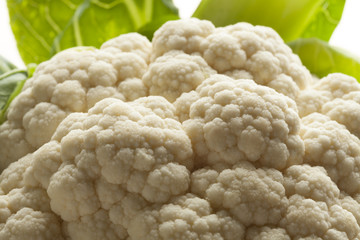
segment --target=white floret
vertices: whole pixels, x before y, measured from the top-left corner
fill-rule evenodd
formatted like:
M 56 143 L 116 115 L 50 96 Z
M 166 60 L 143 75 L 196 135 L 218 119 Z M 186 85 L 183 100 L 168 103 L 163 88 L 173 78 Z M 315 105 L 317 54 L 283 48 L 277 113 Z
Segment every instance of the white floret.
M 360 85 L 355 78 L 339 73 L 333 73 L 317 81 L 314 81 L 312 86 L 301 92 L 296 101 L 299 108 L 299 115 L 303 117 L 314 112 L 318 112 L 327 115 L 332 119 L 345 126 L 350 132 L 360 138 L 360 132 L 358 127 L 360 123 L 360 96 L 359 98 Z
M 214 214 L 209 203 L 205 200 L 197 197 L 191 194 L 189 194 L 174 199 L 174 200 L 167 204 L 146 209 L 131 221 L 128 229 L 130 237 L 133 239 L 146 239 L 150 240 L 165 239 L 172 239 L 176 240 L 189 239 L 202 239 L 225 240 L 231 240 L 242 239 L 244 235 L 243 225 L 228 215 L 225 211 L 220 211 Z
M 34 152 L 14 163 L 0 175 L 3 179 L 0 184 L 0 217 L 5 225 L 1 228 L 8 233 L 12 223 L 12 219 L 17 217 L 17 213 L 28 209 L 38 212 L 44 227 L 53 220 L 46 218 L 47 214 L 63 221 L 63 231 L 52 234 L 60 240 L 68 235 L 70 239 L 86 238 L 91 239 L 124 239 L 128 234 L 125 228 L 134 217 L 141 212 L 141 206 L 167 202 L 174 196 L 182 195 L 188 191 L 190 180 L 190 172 L 193 168 L 191 143 L 175 116 L 175 107 L 161 96 L 151 96 L 126 103 L 114 98 L 108 98 L 99 102 L 86 113 L 72 113 L 58 127 L 51 141 L 47 143 Z M 36 235 L 46 234 L 47 229 L 40 226 L 36 219 L 28 218 L 28 224 L 39 225 Z M 13 207 L 1 206 L 2 197 L 5 202 L 11 203 Z M 109 199 L 109 189 L 114 191 Z M 132 208 L 127 199 L 131 199 Z M 26 218 L 20 217 L 21 222 Z M 138 201 L 137 207 L 134 200 Z M 20 227 L 20 223 L 15 226 Z
M 180 50 L 188 54 L 193 53 L 200 53 L 200 46 L 203 40 L 215 30 L 214 25 L 209 21 L 200 20 L 193 18 L 191 19 L 186 19 L 179 21 L 170 21 L 166 23 L 154 33 L 154 36 L 152 42 L 153 49 L 152 56 L 152 61 L 158 57 L 161 56 L 167 52 L 173 50 Z
M 230 169 L 226 169 L 219 172 L 212 170 L 207 170 L 203 169 L 196 171 L 192 174 L 192 188 L 193 192 L 205 199 L 207 199 L 214 208 L 228 211 L 236 220 L 248 227 L 254 225 L 258 226 L 269 225 L 275 225 L 279 223 L 288 206 L 288 201 L 285 194 L 285 189 L 283 185 L 283 177 L 280 171 L 272 169 L 262 170 L 264 169 L 256 169 L 250 164 L 241 163 Z
M 219 73 L 225 74 L 237 79 L 240 71 L 242 77 L 250 78 L 259 84 L 270 86 L 277 91 L 295 99 L 300 90 L 304 89 L 312 80 L 310 73 L 301 63 L 299 57 L 293 54 L 291 50 L 283 41 L 277 33 L 270 28 L 252 25 L 247 23 L 241 23 L 221 28 L 215 28 L 210 22 L 193 19 L 169 22 L 165 24 L 155 33 L 153 41 L 153 54 L 152 61 L 172 50 L 180 50 L 188 54 L 194 54 L 202 56 L 205 61 L 215 70 Z
M 299 116 L 303 117 L 313 112 L 321 112 L 321 109 L 324 104 L 330 101 L 338 98 L 342 98 L 346 95 L 352 92 L 360 91 L 360 86 L 355 78 L 342 74 L 338 73 L 334 73 L 327 76 L 319 80 L 313 80 L 311 85 L 306 89 L 300 93 L 296 100 L 299 110 Z
M 298 57 L 291 52 L 291 50 L 283 41 L 275 31 L 267 27 L 255 26 L 245 23 L 240 23 L 222 28 L 218 28 L 202 42 L 201 49 L 202 55 L 209 64 L 211 66 L 220 73 L 226 73 L 236 71 L 243 71 L 248 72 L 252 79 L 259 84 L 270 86 L 277 91 L 290 97 L 294 98 L 299 94 L 299 90 L 305 88 L 311 80 L 310 73 L 301 63 Z
M 360 123 L 360 103 L 350 100 L 345 100 L 337 98 L 332 101 L 328 102 L 322 106 L 321 112 L 339 123 L 344 125 L 350 132 L 359 138 L 360 138 L 360 127 L 359 129 Z
M 211 75 L 216 73 L 216 71 L 209 67 L 202 57 L 188 55 L 181 52 L 176 52 L 172 51 L 156 59 L 156 61 L 150 64 L 149 69 L 143 76 L 143 81 L 145 85 L 149 90 L 149 95 L 158 95 L 163 96 L 168 100 L 172 102 L 174 101 L 183 93 L 189 92 L 193 90 Z
M 150 62 L 150 58 L 152 50 L 152 47 L 150 41 L 145 37 L 137 33 L 129 33 L 127 34 L 123 34 L 115 38 L 109 40 L 103 44 L 102 45 L 100 49 L 105 51 L 107 52 L 111 52 L 115 54 L 119 52 L 130 52 L 135 53 L 141 57 L 148 63 Z
M 233 165 L 240 161 L 246 160 L 266 166 L 281 169 L 293 164 L 302 163 L 303 144 L 298 134 L 300 122 L 294 102 L 290 99 L 270 88 L 259 85 L 250 80 L 236 80 L 220 75 L 214 75 L 203 82 L 196 90 L 199 96 L 189 107 L 189 119 L 183 122 L 183 126 L 190 137 L 197 156 L 201 159 L 198 163 L 207 165 L 226 164 Z
M 108 97 L 112 97 L 128 101 L 145 96 L 148 91 L 141 79 L 147 69 L 147 63 L 151 49 L 150 43 L 138 34 L 132 34 L 123 36 L 105 43 L 102 50 L 86 47 L 77 47 L 60 52 L 48 61 L 41 63 L 37 68 L 32 78 L 27 81 L 22 91 L 9 108 L 6 122 L 0 126 L 0 145 L 5 147 L 0 147 L 0 171 L 11 163 L 28 153 L 33 152 L 49 140 L 59 124 L 66 116 L 73 112 L 85 112 L 99 101 Z M 139 38 L 138 44 L 132 42 Z
M 300 133 L 305 145 L 305 151 L 304 162 L 314 166 L 322 166 L 326 169 L 328 174 L 341 190 L 352 196 L 360 192 L 360 181 L 359 177 L 360 171 L 360 140 L 348 131 L 345 127 L 326 116 L 318 113 L 312 113 L 302 119 L 302 124 Z

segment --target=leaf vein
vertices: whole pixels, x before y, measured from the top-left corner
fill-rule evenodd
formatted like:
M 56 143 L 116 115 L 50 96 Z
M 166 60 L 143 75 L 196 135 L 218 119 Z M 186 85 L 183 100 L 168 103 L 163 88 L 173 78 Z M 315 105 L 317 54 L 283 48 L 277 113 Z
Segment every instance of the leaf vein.
M 25 19 L 20 12 L 19 14 L 18 12 L 17 17 L 18 17 L 20 22 L 24 25 L 25 25 L 25 27 L 34 38 L 42 44 L 47 51 L 50 51 L 51 47 L 46 41 L 32 26 L 29 22 L 25 20 Z

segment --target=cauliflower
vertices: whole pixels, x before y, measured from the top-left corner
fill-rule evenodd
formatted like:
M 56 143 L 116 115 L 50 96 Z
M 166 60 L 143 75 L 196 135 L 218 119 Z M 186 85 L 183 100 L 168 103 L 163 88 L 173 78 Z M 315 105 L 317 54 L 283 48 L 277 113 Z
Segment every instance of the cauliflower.
M 303 143 L 298 134 L 300 127 L 300 122 L 294 102 L 289 98 L 285 98 L 274 90 L 257 84 L 250 80 L 234 81 L 230 78 L 223 75 L 214 75 L 203 82 L 196 90 L 199 95 L 198 99 L 192 103 L 189 111 L 189 119 L 183 122 L 184 129 L 191 138 L 195 152 L 204 163 L 198 163 L 202 165 L 226 165 L 231 166 L 242 160 L 259 163 L 264 166 L 280 169 L 293 164 L 302 162 Z
M 56 55 L 50 60 L 39 65 L 32 78 L 27 81 L 19 97 L 13 101 L 7 115 L 8 120 L 0 126 L 0 170 L 6 168 L 10 163 L 35 150 L 50 140 L 60 122 L 68 115 L 73 112 L 87 112 L 96 102 L 108 97 L 113 97 L 125 100 L 132 100 L 146 95 L 147 90 L 141 79 L 148 66 L 148 53 L 151 48 L 150 42 L 144 37 L 138 34 L 133 33 L 110 40 L 104 44 L 100 50 L 86 47 L 79 47 L 66 50 Z
M 241 78 L 253 79 L 256 83 L 268 86 L 294 99 L 295 99 L 301 90 L 306 88 L 312 80 L 310 73 L 302 64 L 298 56 L 292 53 L 291 49 L 287 46 L 276 32 L 270 28 L 261 26 L 253 26 L 248 23 L 241 23 L 221 28 L 216 28 L 209 22 L 196 19 L 189 19 L 180 21 L 171 21 L 164 24 L 154 35 L 152 42 L 153 46 L 152 59 L 155 59 L 173 50 L 180 50 L 191 55 L 200 55 L 218 73 L 230 76 L 236 79 Z
M 122 35 L 103 44 L 100 49 L 86 48 L 75 48 L 64 51 L 41 65 L 9 108 L 8 119 L 0 128 L 0 160 L 3 171 L 0 176 L 0 239 L 118 240 L 197 239 L 231 240 L 270 239 L 360 239 L 360 84 L 353 78 L 339 73 L 330 75 L 322 79 L 314 79 L 273 29 L 242 23 L 217 29 L 208 21 L 189 19 L 167 22 L 155 34 L 152 43 L 136 33 Z

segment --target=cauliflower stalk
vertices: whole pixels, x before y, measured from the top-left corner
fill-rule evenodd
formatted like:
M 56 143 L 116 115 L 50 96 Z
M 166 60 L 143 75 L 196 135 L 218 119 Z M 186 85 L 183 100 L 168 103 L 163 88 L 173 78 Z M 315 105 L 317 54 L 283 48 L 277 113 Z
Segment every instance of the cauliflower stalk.
M 3 171 L 0 177 L 0 239 L 126 240 L 149 239 L 213 239 L 217 240 L 260 239 L 360 239 L 360 90 L 360 86 L 354 78 L 341 74 L 332 74 L 320 80 L 315 79 L 273 29 L 242 23 L 217 29 L 208 21 L 189 19 L 165 23 L 155 34 L 151 44 L 146 38 L 134 33 L 122 35 L 103 44 L 100 49 L 86 48 L 73 48 L 60 53 L 38 67 L 33 77 L 28 80 L 22 92 L 9 107 L 8 119 L 0 128 L 0 165 Z

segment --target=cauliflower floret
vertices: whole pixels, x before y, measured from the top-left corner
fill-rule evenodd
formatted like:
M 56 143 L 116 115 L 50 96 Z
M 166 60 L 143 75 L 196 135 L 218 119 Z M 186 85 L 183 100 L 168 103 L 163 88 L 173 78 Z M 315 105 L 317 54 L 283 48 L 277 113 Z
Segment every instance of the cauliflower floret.
M 131 101 L 132 101 L 144 96 L 147 96 L 148 92 L 148 88 L 147 88 L 142 80 L 138 78 L 128 78 L 120 83 L 118 86 L 117 90 L 123 95 L 126 100 Z M 116 97 L 120 99 L 122 98 L 118 97 Z
M 346 197 L 341 198 L 340 203 L 341 207 L 347 210 L 348 211 L 353 214 L 353 215 L 356 219 L 359 224 L 360 222 L 360 205 L 358 201 L 353 198 L 349 196 L 344 196 Z
M 55 214 L 51 213 L 36 211 L 30 208 L 23 208 L 10 216 L 5 225 L 1 228 L 0 233 L 0 239 L 16 240 L 23 239 L 54 239 L 54 235 L 59 240 L 65 240 L 66 238 L 60 234 L 62 233 L 61 225 L 61 221 Z
M 303 117 L 311 113 L 316 112 L 322 112 L 322 108 L 324 104 L 338 98 L 342 98 L 346 95 L 356 91 L 360 91 L 360 86 L 355 78 L 342 74 L 338 73 L 334 73 L 327 76 L 319 80 L 314 80 L 310 86 L 306 89 L 300 92 L 299 96 L 297 97 L 296 102 L 298 106 L 300 116 Z M 346 99 L 349 100 L 349 97 Z
M 284 185 L 286 189 L 286 195 L 291 196 L 297 194 L 316 201 L 321 201 L 325 202 L 329 204 L 336 202 L 340 195 L 340 192 L 336 184 L 333 182 L 331 180 L 323 167 L 312 167 L 308 165 L 295 165 L 290 167 L 285 171 L 284 176 Z
M 180 21 L 169 21 L 167 22 L 155 32 L 152 41 L 153 50 L 151 58 L 153 62 L 155 59 L 172 50 L 180 50 L 188 54 L 193 53 L 200 53 L 200 46 L 204 38 L 211 34 L 215 29 L 214 25 L 209 21 L 200 20 L 193 18 L 189 19 L 185 19 Z
M 321 111 L 324 114 L 328 116 L 332 119 L 345 126 L 351 133 L 360 138 L 360 127 L 359 129 L 360 123 L 360 103 L 350 100 L 345 100 L 337 98 L 332 101 L 326 103 L 322 106 Z
M 217 29 L 203 41 L 201 47 L 204 59 L 216 70 L 220 73 L 228 71 L 241 70 L 248 72 L 253 76 L 253 80 L 259 84 L 270 86 L 276 90 L 290 97 L 295 98 L 299 92 L 299 89 L 304 89 L 311 80 L 311 76 L 309 72 L 301 63 L 300 59 L 292 53 L 290 49 L 273 29 L 260 26 L 255 26 L 245 23 L 239 23 L 237 24 Z
M 8 121 L 5 121 L 0 127 L 0 146 L 1 144 L 0 153 L 0 171 L 5 170 L 8 165 L 13 162 L 19 159 L 29 153 L 33 151 L 33 147 L 25 138 L 26 133 L 22 127 L 21 130 Z M 15 150 L 8 151 L 13 148 Z
M 54 89 L 50 102 L 58 106 L 67 111 L 74 112 L 79 112 L 86 108 L 86 94 L 85 90 L 78 81 L 74 80 L 67 80 L 63 82 L 58 84 Z M 62 112 L 61 108 L 58 112 Z M 50 131 L 48 132 L 52 132 L 54 131 Z
M 315 90 L 315 89 L 310 88 L 300 92 L 300 93 L 296 99 L 299 115 L 300 117 L 304 117 L 312 113 L 316 112 L 320 112 L 321 109 L 324 104 L 330 100 L 330 95 L 323 92 Z
M 309 199 L 304 198 L 298 195 L 295 195 L 289 198 L 290 207 L 289 207 L 285 217 L 280 225 L 285 228 L 290 236 L 299 238 L 300 237 L 312 239 L 355 239 L 359 236 L 360 230 L 359 226 L 354 217 L 350 212 L 337 205 L 328 206 L 325 202 L 319 202 Z
M 290 240 L 291 238 L 289 237 L 284 229 L 280 228 L 260 227 L 262 228 L 255 227 L 251 227 L 253 228 L 248 229 L 245 240 L 271 240 L 275 239 L 280 240 Z
M 78 47 L 66 50 L 57 54 L 50 60 L 39 65 L 31 79 L 27 80 L 22 92 L 12 103 L 9 108 L 7 116 L 8 120 L 0 126 L 0 170 L 2 170 L 12 162 L 37 149 L 49 140 L 59 124 L 66 116 L 73 112 L 85 112 L 97 102 L 108 97 L 113 97 L 129 101 L 147 95 L 147 90 L 141 79 L 147 69 L 147 60 L 151 51 L 151 44 L 138 35 L 130 34 L 129 36 L 125 35 L 105 43 L 102 50 L 92 48 Z M 131 42 L 138 38 L 143 39 L 137 44 Z M 136 94 L 131 92 L 135 89 L 144 89 Z
M 233 217 L 246 226 L 256 225 L 260 226 L 268 224 L 275 225 L 280 221 L 287 208 L 288 202 L 283 184 L 283 178 L 281 172 L 273 169 L 255 169 L 250 163 L 244 164 L 235 165 L 232 169 L 226 169 L 220 172 L 202 169 L 194 172 L 192 175 L 192 191 L 210 202 L 211 206 L 217 209 L 222 209 L 228 211 Z
M 191 105 L 198 100 L 199 100 L 200 96 L 199 95 L 196 91 L 190 91 L 192 92 L 184 93 L 179 97 L 176 100 L 173 104 L 175 106 L 176 110 L 176 114 L 178 117 L 180 122 L 184 122 L 185 120 L 189 119 L 189 114 Z
M 132 220 L 128 229 L 131 239 L 147 239 L 151 240 L 166 239 L 172 239 L 176 240 L 185 239 L 202 239 L 225 240 L 233 240 L 242 239 L 244 234 L 244 227 L 237 221 L 233 219 L 224 211 L 214 213 L 207 201 L 199 198 L 191 194 L 190 194 L 176 198 L 168 204 L 148 209 L 141 213 Z
M 299 115 L 303 117 L 312 113 L 316 112 L 324 114 L 328 116 L 332 119 L 345 126 L 353 134 L 360 138 L 360 131 L 358 126 L 360 125 L 360 93 L 360 85 L 355 78 L 339 73 L 333 73 L 317 81 L 315 81 L 311 87 L 301 92 L 301 93 L 296 100 L 299 110 Z
M 201 55 L 206 62 L 215 70 L 220 73 L 236 78 L 240 71 L 242 76 L 246 76 L 252 79 L 259 84 L 270 86 L 277 91 L 295 99 L 299 93 L 300 89 L 304 89 L 312 80 L 310 73 L 301 63 L 299 57 L 293 54 L 291 50 L 283 41 L 277 33 L 270 28 L 259 26 L 253 26 L 247 23 L 241 23 L 221 28 L 215 28 L 209 21 L 200 21 L 196 19 L 188 19 L 188 20 L 168 22 L 161 27 L 155 34 L 153 40 L 153 61 L 157 58 L 172 50 L 180 50 L 186 53 L 191 54 Z
M 69 235 L 74 239 L 107 239 L 117 240 L 118 239 L 126 239 L 127 235 L 127 231 L 122 226 L 116 225 L 110 221 L 107 211 L 100 209 L 95 213 L 91 215 L 87 215 L 80 217 L 79 221 L 70 222 L 65 224 Z
M 0 192 L 1 194 L 5 194 L 9 193 L 12 189 L 20 188 L 23 187 L 24 182 L 23 178 L 24 172 L 31 166 L 32 160 L 32 155 L 28 155 L 18 160 L 15 165 L 15 163 L 10 165 L 9 167 L 4 170 L 0 176 Z
M 307 165 L 291 166 L 285 173 L 285 183 L 286 193 L 289 197 L 289 206 L 284 218 L 280 222 L 280 226 L 286 229 L 288 233 L 292 238 L 297 237 L 308 237 L 312 239 L 316 237 L 323 239 L 355 239 L 360 233 L 360 228 L 354 215 L 342 206 L 339 193 L 340 192 L 335 183 L 331 181 L 322 167 L 311 167 Z
M 30 145 L 34 148 L 41 146 L 49 140 L 59 124 L 66 116 L 66 112 L 61 109 L 56 105 L 51 103 L 45 102 L 41 102 L 26 113 L 23 118 L 23 127 L 25 131 L 25 138 Z
M 317 202 L 311 199 L 307 199 L 299 195 L 295 195 L 289 198 L 290 205 L 287 212 L 285 217 L 280 224 L 284 227 L 291 237 L 295 236 L 304 237 L 310 237 L 311 235 L 320 237 L 324 236 L 329 229 L 331 225 L 329 221 L 330 218 L 327 205 L 323 202 Z
M 209 67 L 202 57 L 188 55 L 181 52 L 176 52 L 172 51 L 156 59 L 156 61 L 150 64 L 149 69 L 142 78 L 145 85 L 149 90 L 149 95 L 158 95 L 163 96 L 168 100 L 172 102 L 174 101 L 183 93 L 189 92 L 193 90 L 211 75 L 216 73 L 216 71 Z
M 196 90 L 200 98 L 190 105 L 189 119 L 183 122 L 184 129 L 190 137 L 196 154 L 198 158 L 197 163 L 200 166 L 206 165 L 227 164 L 231 166 L 242 160 L 247 160 L 264 166 L 282 169 L 293 164 L 298 164 L 302 162 L 302 157 L 304 152 L 303 143 L 298 134 L 300 126 L 300 120 L 296 111 L 296 107 L 293 101 L 270 88 L 258 85 L 250 80 L 236 80 L 220 75 L 214 75 L 203 82 Z
M 66 239 L 64 235 L 62 235 L 62 221 L 59 216 L 52 212 L 49 199 L 46 190 L 38 185 L 34 186 L 28 185 L 26 180 L 24 178 L 25 172 L 30 168 L 33 160 L 31 154 L 24 157 L 7 168 L 0 176 L 0 239 L 11 239 L 15 240 L 22 239 L 53 239 L 54 235 L 58 239 Z
M 326 116 L 318 113 L 312 113 L 302 119 L 302 123 L 300 133 L 305 145 L 305 149 L 304 162 L 314 166 L 323 166 L 327 171 L 332 180 L 337 184 L 340 189 L 351 195 L 353 195 L 360 192 L 360 181 L 359 177 L 360 171 L 360 140 L 349 132 L 345 127 Z
M 330 74 L 319 81 L 316 81 L 313 86 L 314 89 L 319 91 L 323 91 L 330 96 L 331 99 L 338 98 L 340 98 L 349 93 L 354 91 L 358 91 L 360 90 L 360 86 L 356 80 L 356 79 L 347 75 L 339 73 L 333 73 L 335 74 Z
M 135 53 L 144 59 L 146 63 L 149 63 L 152 50 L 152 48 L 151 44 L 147 38 L 137 33 L 129 33 L 127 34 L 123 34 L 118 37 L 109 40 L 103 44 L 102 45 L 100 49 L 105 51 L 108 52 L 115 54 L 123 52 L 130 52 Z
M 86 113 L 74 113 L 70 115 L 62 122 L 49 143 L 44 145 L 36 151 L 11 165 L 1 176 L 5 179 L 11 178 L 19 185 L 11 185 L 4 180 L 0 185 L 2 196 L 5 200 L 13 205 L 12 212 L 6 211 L 0 211 L 0 217 L 5 223 L 5 229 L 11 226 L 12 216 L 23 209 L 28 207 L 45 215 L 50 213 L 63 221 L 64 231 L 73 239 L 81 238 L 98 239 L 102 233 L 106 233 L 106 239 L 122 239 L 128 235 L 124 228 L 141 210 L 140 205 L 144 207 L 154 203 L 166 203 L 172 196 L 182 195 L 188 191 L 190 180 L 190 172 L 193 168 L 191 143 L 174 114 L 175 109 L 166 99 L 157 96 L 140 99 L 127 103 L 114 98 L 108 98 L 99 102 Z M 140 203 L 135 207 L 131 207 L 126 199 L 135 199 Z M 13 172 L 17 165 L 27 166 L 27 170 Z M 110 189 L 114 190 L 110 199 L 108 196 Z M 36 224 L 35 220 L 29 219 L 29 224 Z M 42 199 L 43 203 L 34 201 L 38 198 Z M 51 221 L 44 218 L 45 224 Z M 47 229 L 39 230 L 39 234 Z M 124 213 L 129 214 L 125 218 Z M 137 201 L 131 200 L 132 204 Z
M 247 60 L 246 53 L 237 42 L 237 38 L 221 31 L 215 31 L 204 40 L 201 45 L 201 51 L 202 49 L 204 59 L 215 69 L 220 72 L 230 71 L 232 69 L 239 69 L 243 68 Z
M 89 183 L 90 179 L 103 176 L 106 181 L 113 184 L 120 184 L 129 191 L 140 194 L 147 200 L 151 202 L 164 202 L 172 195 L 176 195 L 186 191 L 189 181 L 189 171 L 192 167 L 192 153 L 190 141 L 185 134 L 176 120 L 168 117 L 174 115 L 163 111 L 163 104 L 156 108 L 155 103 L 162 103 L 157 97 L 151 98 L 147 101 L 140 99 L 128 104 L 115 99 L 107 99 L 98 103 L 90 111 L 84 123 L 79 125 L 77 129 L 73 129 L 67 134 L 55 132 L 53 139 L 60 141 L 58 136 L 62 136 L 61 141 L 62 160 L 70 163 L 67 165 L 63 165 L 53 177 L 48 189 L 50 197 L 54 199 L 53 208 L 63 215 L 68 214 L 61 206 L 69 195 L 64 193 L 71 189 L 73 184 L 69 183 L 70 178 L 65 176 L 72 176 L 79 182 Z M 96 209 L 99 201 L 88 204 L 91 209 Z M 88 188 L 89 194 L 95 194 L 89 185 Z M 87 147 L 88 151 L 81 151 L 83 145 Z M 94 198 L 84 196 L 84 200 Z M 81 201 L 81 206 L 86 207 L 85 203 Z M 74 215 L 74 211 L 69 211 L 70 215 Z M 152 108 L 145 106 L 149 104 Z M 163 119 L 159 116 L 167 117 Z M 75 194 L 76 190 L 71 190 Z M 66 124 L 66 120 L 62 123 Z

